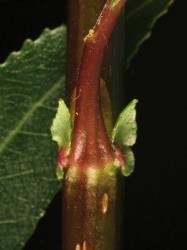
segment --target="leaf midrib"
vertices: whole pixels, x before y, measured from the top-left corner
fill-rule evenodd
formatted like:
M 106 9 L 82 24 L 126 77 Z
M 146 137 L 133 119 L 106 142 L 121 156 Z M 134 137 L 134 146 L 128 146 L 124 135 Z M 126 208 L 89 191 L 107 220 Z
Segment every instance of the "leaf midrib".
M 0 155 L 2 154 L 8 145 L 13 139 L 21 129 L 23 126 L 33 114 L 37 109 L 43 105 L 46 100 L 58 89 L 63 81 L 64 81 L 65 77 L 63 76 L 38 100 L 37 100 L 27 112 L 17 124 L 8 134 L 5 138 L 3 142 L 1 143 L 0 148 Z
M 126 18 L 127 21 L 137 14 L 139 12 L 148 5 L 150 4 L 155 0 L 148 0 L 138 6 L 128 13 L 128 14 Z M 169 1 L 172 3 L 174 0 Z
M 131 11 L 129 13 L 127 16 L 127 20 L 131 19 L 131 18 L 139 12 L 148 5 L 154 1 L 155 0 L 148 0 L 142 3 Z

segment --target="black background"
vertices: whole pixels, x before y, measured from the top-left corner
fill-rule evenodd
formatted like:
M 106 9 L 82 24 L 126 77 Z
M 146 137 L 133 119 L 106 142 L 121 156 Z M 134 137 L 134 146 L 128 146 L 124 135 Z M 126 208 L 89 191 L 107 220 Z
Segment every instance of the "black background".
M 186 128 L 185 124 L 186 112 L 186 92 L 185 87 L 186 83 L 186 43 L 184 39 L 186 34 L 185 1 L 179 0 L 171 7 L 169 13 L 156 24 L 152 37 L 142 47 L 133 62 L 126 78 L 126 94 L 129 98 L 124 103 L 135 97 L 139 98 L 138 111 L 139 136 L 135 149 L 137 162 L 135 173 L 126 180 L 125 221 L 124 235 L 125 241 L 124 250 L 147 249 L 154 250 L 187 249 L 187 195 L 186 144 L 185 140 Z M 11 51 L 20 49 L 22 42 L 27 38 L 36 39 L 45 27 L 53 28 L 67 21 L 66 10 L 66 1 L 48 0 L 0 0 L 0 62 L 3 62 Z M 60 250 L 60 194 L 58 194 L 49 208 L 46 216 L 39 224 L 34 236 L 29 241 L 25 250 Z

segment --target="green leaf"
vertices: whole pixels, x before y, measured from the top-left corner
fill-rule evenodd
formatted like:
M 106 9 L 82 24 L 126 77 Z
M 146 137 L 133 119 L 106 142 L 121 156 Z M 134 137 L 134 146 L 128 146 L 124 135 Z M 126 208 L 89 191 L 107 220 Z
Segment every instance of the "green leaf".
M 56 116 L 53 121 L 51 128 L 52 139 L 57 142 L 57 143 L 60 149 L 64 145 L 67 151 L 70 149 L 71 139 L 72 128 L 71 127 L 71 116 L 69 110 L 66 105 L 64 101 L 61 99 L 60 98 L 59 103 L 58 109 L 56 115 Z
M 70 151 L 71 141 L 72 128 L 71 125 L 71 116 L 69 110 L 66 105 L 64 101 L 61 98 L 59 101 L 59 104 L 56 115 L 54 119 L 51 127 L 51 131 L 52 139 L 58 143 L 59 149 L 63 147 L 63 151 L 67 153 Z M 64 175 L 64 173 L 63 169 L 58 166 L 57 165 L 56 171 L 56 175 L 58 180 L 62 180 Z
M 55 175 L 55 169 L 56 147 L 51 143 L 50 128 L 51 122 L 55 114 L 57 101 L 64 93 L 64 88 L 66 37 L 66 29 L 62 26 L 52 31 L 46 29 L 34 43 L 30 40 L 26 40 L 20 52 L 15 52 L 10 55 L 4 64 L 0 65 L 0 170 L 0 250 L 20 250 L 32 234 L 38 221 L 44 214 L 47 207 L 60 187 Z
M 134 170 L 135 163 L 135 159 L 134 154 L 132 150 L 129 146 L 133 146 L 135 144 L 137 136 L 137 132 L 136 113 L 136 109 L 137 100 L 135 99 L 134 98 L 120 114 L 113 129 L 112 134 L 112 142 L 116 145 L 118 145 L 123 152 L 125 161 L 125 165 L 121 167 L 122 173 L 125 176 L 129 176 Z
M 137 52 L 139 48 L 145 40 L 149 38 L 151 34 L 151 30 L 158 19 L 167 12 L 169 7 L 174 1 L 175 0 L 129 0 L 128 2 L 127 0 L 126 13 L 126 35 L 127 33 L 126 47 L 127 67 L 129 66 L 130 62 L 134 56 Z
M 122 166 L 121 169 L 123 175 L 127 177 L 131 175 L 134 170 L 135 164 L 135 159 L 134 154 L 131 148 L 129 147 L 123 147 L 123 149 L 122 149 L 124 153 L 125 162 L 125 166 Z
M 64 175 L 64 171 L 58 167 L 56 169 L 56 175 L 58 180 L 63 180 Z
M 127 106 L 120 114 L 113 129 L 112 134 L 112 142 L 119 146 L 121 148 L 124 146 L 132 146 L 135 144 L 137 135 L 137 129 L 136 116 L 136 112 L 135 108 L 137 103 L 137 100 L 135 99 L 131 101 Z

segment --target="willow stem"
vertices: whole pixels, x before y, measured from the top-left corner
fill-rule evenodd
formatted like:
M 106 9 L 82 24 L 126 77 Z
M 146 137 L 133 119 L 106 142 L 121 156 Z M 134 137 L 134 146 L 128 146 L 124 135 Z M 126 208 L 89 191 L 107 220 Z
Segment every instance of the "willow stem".
M 84 48 L 79 71 L 78 79 L 76 83 L 75 116 L 73 137 L 72 144 L 72 148 L 70 156 L 70 164 L 74 165 L 78 164 L 79 165 L 103 165 L 108 161 L 112 161 L 113 155 L 112 150 L 103 121 L 103 118 L 100 106 L 100 101 L 98 97 L 100 96 L 100 80 L 101 68 L 104 56 L 104 52 L 110 40 L 112 32 L 116 24 L 122 10 L 126 2 L 125 0 L 116 1 L 108 0 L 105 5 L 93 29 L 90 29 L 89 34 L 84 39 Z M 84 115 L 88 112 L 89 116 Z
M 75 107 L 73 135 L 69 160 L 69 166 L 65 169 L 63 191 L 63 250 L 119 250 L 119 234 L 117 218 L 119 213 L 120 190 L 119 183 L 119 169 L 114 164 L 114 156 L 113 149 L 107 134 L 102 114 L 100 91 L 100 81 L 101 69 L 103 62 L 105 49 L 108 45 L 114 28 L 122 10 L 126 2 L 125 0 L 107 0 L 102 12 L 95 26 L 90 30 L 88 35 L 84 39 L 84 47 L 78 74 L 75 83 L 76 94 L 74 97 Z

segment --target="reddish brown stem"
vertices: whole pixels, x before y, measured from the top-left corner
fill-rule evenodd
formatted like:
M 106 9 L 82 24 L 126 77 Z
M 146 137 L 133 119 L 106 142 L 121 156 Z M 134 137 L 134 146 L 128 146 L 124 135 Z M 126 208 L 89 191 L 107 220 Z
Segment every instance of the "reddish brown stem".
M 113 151 L 104 124 L 100 102 L 100 86 L 99 88 L 101 68 L 105 49 L 109 42 L 113 28 L 114 28 L 121 11 L 125 3 L 125 0 L 119 0 L 116 6 L 112 8 L 112 0 L 108 0 L 95 26 L 84 39 L 84 48 L 79 71 L 78 78 L 75 84 L 76 86 L 74 126 L 69 162 L 69 166 L 65 169 L 63 191 L 63 250 L 116 250 L 120 249 L 118 216 L 119 212 L 118 209 L 121 198 L 119 192 L 119 168 L 114 167 L 113 156 Z
M 68 54 L 67 77 L 69 94 L 72 94 L 72 90 L 74 89 L 75 83 L 76 78 L 77 80 L 78 68 L 79 70 L 80 61 L 83 49 L 83 39 L 86 35 L 87 34 L 89 29 L 95 24 L 96 20 L 96 19 L 101 11 L 105 2 L 105 0 L 69 0 L 68 3 Z
M 124 0 L 119 1 L 114 7 L 112 0 L 108 0 L 105 5 L 101 14 L 95 26 L 84 39 L 84 48 L 79 73 L 76 88 L 76 105 L 74 129 L 70 159 L 70 164 L 75 165 L 95 166 L 104 165 L 106 161 L 110 162 L 113 158 L 113 152 L 104 125 L 99 100 L 99 87 L 101 66 L 103 61 L 104 51 L 108 44 L 113 30 L 116 24 L 117 20 L 126 1 Z

